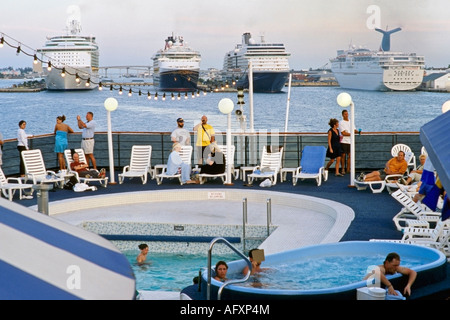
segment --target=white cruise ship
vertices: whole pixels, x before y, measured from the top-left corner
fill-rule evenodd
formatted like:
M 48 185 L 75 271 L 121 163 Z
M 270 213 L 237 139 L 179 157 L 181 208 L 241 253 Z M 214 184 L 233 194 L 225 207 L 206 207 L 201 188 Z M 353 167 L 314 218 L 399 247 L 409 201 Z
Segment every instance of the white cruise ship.
M 199 52 L 194 50 L 185 43 L 183 37 L 179 36 L 174 36 L 173 34 L 165 40 L 165 45 L 164 49 L 160 49 L 152 58 L 153 62 L 153 82 L 155 87 L 162 91 L 174 91 L 185 92 L 197 90 L 200 69 L 201 55 Z
M 81 36 L 81 23 L 77 20 L 70 20 L 67 24 L 67 34 L 62 36 L 48 37 L 44 47 L 37 50 L 44 62 L 42 66 L 46 80 L 46 85 L 48 90 L 87 90 L 96 88 L 99 80 L 98 70 L 99 68 L 99 53 L 98 46 L 95 41 L 95 37 L 89 36 Z M 63 67 L 66 72 L 66 76 L 62 76 Z M 46 63 L 50 61 L 51 69 Z
M 398 28 L 389 31 L 374 29 L 383 34 L 383 40 L 379 51 L 375 51 L 361 48 L 352 48 L 348 51 L 338 50 L 337 57 L 331 60 L 331 69 L 341 88 L 378 91 L 408 91 L 413 90 L 420 86 L 423 80 L 425 61 L 423 56 L 419 56 L 414 53 L 390 52 L 390 35 L 402 29 Z
M 263 36 L 259 44 L 252 38 L 250 33 L 244 33 L 242 37 L 242 43 L 237 45 L 234 50 L 227 52 L 224 58 L 224 63 L 223 68 L 224 78 L 228 81 L 237 80 L 237 85 L 245 88 L 249 88 L 248 77 L 248 72 L 249 62 L 252 61 L 253 85 L 253 91 L 270 93 L 281 92 L 286 82 L 289 75 L 289 61 L 290 53 L 286 52 L 284 44 L 280 43 L 266 43 Z

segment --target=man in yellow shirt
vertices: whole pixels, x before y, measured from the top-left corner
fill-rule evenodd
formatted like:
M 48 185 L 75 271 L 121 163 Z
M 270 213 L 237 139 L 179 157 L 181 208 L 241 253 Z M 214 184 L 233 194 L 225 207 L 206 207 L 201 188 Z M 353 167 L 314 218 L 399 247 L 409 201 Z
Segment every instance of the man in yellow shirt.
M 405 159 L 405 154 L 403 151 L 399 151 L 398 155 L 387 162 L 385 168 L 380 170 L 374 171 L 362 177 L 361 176 L 361 180 L 366 181 L 381 181 L 385 179 L 386 175 L 398 174 L 402 175 L 406 172 L 407 168 L 407 163 Z
M 215 141 L 215 134 L 214 129 L 211 125 L 207 124 L 207 116 L 203 115 L 200 123 L 196 125 L 193 129 L 197 136 L 196 147 L 196 151 L 198 162 L 198 164 L 203 164 L 204 160 L 204 153 L 205 149 L 210 143 Z

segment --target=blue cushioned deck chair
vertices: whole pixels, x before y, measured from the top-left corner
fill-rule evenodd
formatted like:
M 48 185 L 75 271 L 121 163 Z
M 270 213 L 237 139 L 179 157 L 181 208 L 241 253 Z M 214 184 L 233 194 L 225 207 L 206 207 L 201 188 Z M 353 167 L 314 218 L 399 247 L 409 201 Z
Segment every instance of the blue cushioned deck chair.
M 297 183 L 298 179 L 316 179 L 318 187 L 322 182 L 322 176 L 324 181 L 328 180 L 327 179 L 326 170 L 325 172 L 324 166 L 326 154 L 326 148 L 322 146 L 305 146 L 302 152 L 302 156 L 300 164 L 293 176 L 292 180 L 294 187 Z

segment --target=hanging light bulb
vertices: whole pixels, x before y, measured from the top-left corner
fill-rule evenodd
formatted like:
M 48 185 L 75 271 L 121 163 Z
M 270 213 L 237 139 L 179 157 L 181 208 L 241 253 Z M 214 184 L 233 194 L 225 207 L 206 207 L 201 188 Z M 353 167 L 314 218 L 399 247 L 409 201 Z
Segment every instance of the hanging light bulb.
M 100 81 L 98 88 L 99 91 L 102 91 L 103 89 L 102 81 L 101 83 Z
M 3 35 L 0 39 L 0 48 L 3 48 L 4 44 L 4 39 Z
M 128 95 L 130 98 L 132 95 L 132 90 L 130 87 Z
M 149 91 L 147 95 L 149 100 L 151 100 L 151 94 Z
M 66 76 L 66 72 L 64 66 L 61 73 L 61 77 L 65 77 Z
M 178 93 L 177 98 L 177 100 L 181 100 L 181 95 L 182 94 Z
M 196 98 L 195 97 L 195 93 L 193 91 L 191 95 L 192 99 Z
M 110 85 L 110 91 L 113 91 L 113 85 Z
M 123 93 L 122 86 L 120 86 L 119 91 L 119 95 L 122 95 Z
M 49 60 L 47 70 L 50 72 L 52 70 L 52 66 L 50 61 Z
M 19 43 L 19 46 L 17 48 L 16 55 L 19 55 L 21 51 L 21 47 Z
M 173 93 L 171 93 L 171 99 L 172 101 L 175 100 L 175 97 Z
M 196 95 L 197 95 L 198 98 L 200 95 L 200 91 L 198 90 Z
M 206 90 L 204 90 L 203 93 L 204 96 L 208 95 L 207 94 Z
M 34 59 L 33 63 L 36 65 L 38 63 L 38 59 L 36 54 L 34 54 Z
M 166 99 L 166 95 L 164 92 L 163 95 L 162 100 L 165 101 Z
M 76 79 L 74 80 L 78 83 L 80 83 L 80 81 L 81 81 L 79 76 L 77 72 L 76 75 Z
M 139 90 L 138 95 L 141 96 L 142 94 L 141 90 Z
M 158 94 L 156 91 L 154 98 L 154 100 L 158 100 Z
M 188 96 L 186 91 L 185 96 L 184 98 L 186 99 L 184 100 L 188 99 Z
M 90 78 L 88 78 L 85 84 L 86 87 L 89 87 L 90 85 Z

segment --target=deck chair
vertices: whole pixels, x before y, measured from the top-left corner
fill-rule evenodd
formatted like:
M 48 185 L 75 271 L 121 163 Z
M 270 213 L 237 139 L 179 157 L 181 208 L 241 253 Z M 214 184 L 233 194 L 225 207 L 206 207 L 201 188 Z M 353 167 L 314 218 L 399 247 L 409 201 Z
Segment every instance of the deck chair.
M 450 254 L 449 246 L 450 232 L 450 220 L 443 221 L 439 220 L 434 228 L 429 229 L 427 228 L 406 228 L 403 235 L 402 239 L 371 239 L 368 241 L 377 242 L 387 242 L 402 243 L 426 246 L 434 248 L 441 251 L 448 257 Z
M 61 188 L 63 187 L 65 179 L 58 176 L 54 171 L 46 169 L 42 154 L 40 149 L 36 149 L 32 150 L 26 150 L 21 153 L 25 169 L 25 173 L 24 182 L 31 181 L 35 184 L 40 183 L 53 183 Z
M 228 170 L 228 165 L 231 165 L 231 172 L 235 179 L 236 179 L 238 170 L 235 170 L 234 165 L 235 146 L 233 145 L 232 144 L 229 152 L 228 149 L 226 145 L 218 145 L 219 149 L 224 153 L 226 165 L 225 171 L 224 173 L 216 174 L 202 174 L 200 171 L 199 178 L 200 184 L 204 184 L 205 180 L 208 178 L 215 178 L 219 177 L 221 178 L 223 183 L 225 183 L 227 170 Z
M 108 183 L 108 177 L 103 178 L 85 177 L 79 177 L 78 172 L 70 169 L 73 162 L 72 156 L 71 154 L 71 150 L 67 149 L 64 152 L 68 170 L 68 172 L 72 174 L 76 177 L 79 182 L 88 184 L 91 182 L 97 182 L 102 186 L 106 188 Z M 79 148 L 81 149 L 75 149 L 75 152 L 77 152 L 79 156 L 79 161 L 82 163 L 88 163 L 85 156 L 83 149 Z
M 152 145 L 133 145 L 132 148 L 131 155 L 130 164 L 124 167 L 122 173 L 118 175 L 119 184 L 123 183 L 125 178 L 141 177 L 142 183 L 145 184 L 147 183 L 147 178 L 148 174 L 152 175 L 151 170 L 151 161 Z
M 404 144 L 395 144 L 391 149 L 391 153 L 392 157 L 396 157 L 397 156 L 399 151 L 403 151 L 405 154 L 405 159 L 408 164 L 407 171 L 408 175 L 411 167 L 413 171 L 416 167 L 416 158 L 410 147 Z
M 254 179 L 270 179 L 272 186 L 276 184 L 278 175 L 282 165 L 283 147 L 280 148 L 278 152 L 273 152 L 269 153 L 266 146 L 264 146 L 261 158 L 261 162 L 259 166 L 254 167 L 252 173 L 247 176 L 249 184 L 252 184 Z
M 440 212 L 436 212 L 429 210 L 424 209 L 422 206 L 414 202 L 410 196 L 399 189 L 390 195 L 403 206 L 402 210 L 393 217 L 393 220 L 397 230 L 401 231 L 407 227 L 416 226 L 425 227 L 429 227 L 429 223 L 436 223 L 440 220 L 441 214 Z
M 155 175 L 157 182 L 158 185 L 161 185 L 164 178 L 169 179 L 179 179 L 180 183 L 181 186 L 183 183 L 181 179 L 181 174 L 168 175 L 166 169 L 167 171 L 167 166 L 165 165 L 159 165 L 162 171 L 161 173 Z M 193 147 L 191 146 L 182 146 L 180 153 L 180 156 L 183 162 L 191 164 L 191 162 Z
M 19 199 L 32 199 L 33 197 L 32 195 L 34 191 L 32 184 L 24 184 L 20 178 L 6 178 L 0 166 L 0 188 L 3 195 L 11 201 L 13 200 L 13 197 L 16 191 L 19 191 Z
M 326 154 L 326 148 L 322 146 L 305 146 L 302 152 L 302 156 L 300 164 L 300 167 L 298 167 L 292 178 L 293 186 L 297 184 L 298 179 L 315 179 L 319 187 L 322 182 L 322 178 L 325 182 L 326 180 L 324 165 Z

